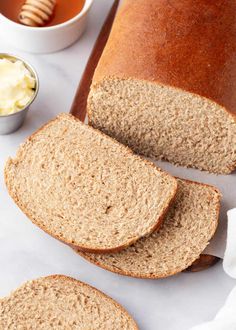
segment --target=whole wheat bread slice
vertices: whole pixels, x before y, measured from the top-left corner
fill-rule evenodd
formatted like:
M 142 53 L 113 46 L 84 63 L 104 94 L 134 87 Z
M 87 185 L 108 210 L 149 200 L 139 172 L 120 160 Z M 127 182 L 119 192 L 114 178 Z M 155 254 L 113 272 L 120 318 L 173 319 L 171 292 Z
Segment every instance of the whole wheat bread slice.
M 129 276 L 143 278 L 161 278 L 173 275 L 186 269 L 198 258 L 214 234 L 218 224 L 219 211 L 220 207 L 220 195 L 216 188 L 204 184 L 178 179 L 178 189 L 175 202 L 170 209 L 166 217 L 162 227 L 159 231 L 146 238 L 141 239 L 132 246 L 121 252 L 116 254 L 102 255 L 98 255 L 86 253 L 78 253 L 83 257 L 101 267 L 116 273 Z
M 70 115 L 62 114 L 35 133 L 19 148 L 15 159 L 9 159 L 5 168 L 5 179 L 10 195 L 26 215 L 37 225 L 48 233 L 62 241 L 85 251 L 96 252 L 104 252 L 117 251 L 130 245 L 142 237 L 152 232 L 159 226 L 164 215 L 176 192 L 178 182 L 168 174 L 160 170 L 151 163 L 146 161 L 135 155 L 126 147 L 96 130 L 82 123 Z
M 95 330 L 118 330 L 122 329 L 129 330 L 137 330 L 138 328 L 135 322 L 123 307 L 112 299 L 96 289 L 86 284 L 71 278 L 59 274 L 50 276 L 27 282 L 7 297 L 0 299 L 0 329 L 10 330 L 21 329 L 43 330 L 48 329 L 70 329 L 83 330 L 88 329 Z

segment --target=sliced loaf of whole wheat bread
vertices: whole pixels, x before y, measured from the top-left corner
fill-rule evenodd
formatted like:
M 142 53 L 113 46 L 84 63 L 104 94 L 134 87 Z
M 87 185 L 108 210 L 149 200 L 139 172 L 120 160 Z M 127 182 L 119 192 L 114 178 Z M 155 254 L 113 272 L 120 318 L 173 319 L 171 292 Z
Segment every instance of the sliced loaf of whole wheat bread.
M 217 173 L 229 173 L 236 169 L 236 61 L 235 53 L 236 45 L 236 2 L 231 0 L 227 1 L 189 0 L 124 0 L 114 22 L 110 36 L 95 72 L 88 102 L 89 121 L 91 125 L 130 147 L 136 152 L 152 158 L 163 159 L 182 166 L 192 167 Z
M 171 176 L 160 170 L 151 163 L 146 161 L 135 155 L 126 147 L 96 130 L 82 123 L 70 115 L 62 114 L 32 135 L 18 150 L 16 158 L 8 160 L 5 169 L 5 179 L 10 195 L 26 215 L 38 226 L 53 236 L 84 251 L 97 252 L 104 252 L 117 251 L 130 245 L 142 237 L 152 232 L 159 227 L 162 219 L 176 193 L 177 181 Z
M 159 231 L 146 238 L 141 239 L 132 246 L 117 254 L 99 255 L 78 252 L 83 257 L 101 267 L 116 273 L 129 276 L 143 278 L 161 278 L 173 275 L 184 270 L 195 261 L 206 247 L 214 234 L 218 224 L 218 220 L 220 205 L 220 195 L 216 188 L 204 184 L 178 179 L 178 190 L 176 200 L 170 209 L 166 217 L 162 227 Z
M 27 282 L 7 297 L 0 299 L 0 329 L 10 330 L 17 329 L 33 329 L 37 330 L 48 329 L 78 329 L 105 330 L 109 329 L 114 330 L 137 330 L 138 328 L 135 322 L 123 307 L 112 299 L 96 289 L 86 284 L 71 278 L 59 274 L 50 276 Z

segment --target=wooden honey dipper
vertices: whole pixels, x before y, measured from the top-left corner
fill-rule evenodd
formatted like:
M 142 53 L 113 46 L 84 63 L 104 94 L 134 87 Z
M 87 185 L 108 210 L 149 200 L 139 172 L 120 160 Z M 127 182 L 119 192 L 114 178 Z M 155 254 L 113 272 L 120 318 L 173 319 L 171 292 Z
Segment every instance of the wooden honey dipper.
M 56 4 L 56 0 L 26 0 L 21 9 L 19 16 L 19 20 L 22 24 L 33 27 L 42 26 L 46 25 L 46 23 L 51 19 Z

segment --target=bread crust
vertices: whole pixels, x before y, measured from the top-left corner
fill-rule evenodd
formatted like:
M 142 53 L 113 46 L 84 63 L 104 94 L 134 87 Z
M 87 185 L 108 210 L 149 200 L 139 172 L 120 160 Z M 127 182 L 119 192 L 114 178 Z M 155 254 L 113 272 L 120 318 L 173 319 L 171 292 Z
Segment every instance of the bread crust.
M 29 281 L 20 286 L 18 289 L 25 286 L 26 283 L 33 283 L 40 279 L 53 279 L 51 280 L 61 279 L 65 282 L 65 286 L 68 281 L 73 282 L 81 286 L 83 286 L 93 290 L 100 295 L 106 297 L 111 303 L 112 304 L 124 314 L 126 315 L 129 320 L 133 325 L 134 326 L 134 330 L 139 330 L 138 326 L 134 320 L 124 307 L 117 302 L 112 298 L 96 288 L 90 285 L 85 283 L 78 280 L 65 275 L 55 274 L 56 275 L 51 275 L 37 279 Z M 12 292 L 9 296 L 4 297 L 0 299 L 0 302 L 4 300 L 6 298 L 10 297 L 17 289 L 13 291 Z
M 158 279 L 165 278 L 171 276 L 173 276 L 189 268 L 197 258 L 196 259 L 191 261 L 185 268 L 173 271 L 170 271 L 169 273 L 162 276 L 158 276 L 154 274 L 149 275 L 151 274 L 145 276 L 140 274 L 140 275 L 137 274 L 135 275 L 130 272 L 123 271 L 119 269 L 114 269 L 100 262 L 95 260 L 92 258 L 90 258 L 89 254 L 86 254 L 86 255 L 75 249 L 75 250 L 80 256 L 88 261 L 93 264 L 100 267 L 101 268 L 120 275 L 136 278 L 143 279 Z M 210 187 L 216 192 L 218 200 L 217 214 L 217 218 L 215 222 L 215 226 L 213 231 L 211 237 L 209 237 L 209 242 L 214 236 L 219 223 L 220 205 L 221 194 L 219 190 L 215 187 L 211 185 L 197 182 L 176 177 L 176 179 L 179 179 L 192 184 L 200 185 Z M 200 253 L 198 257 L 200 257 Z
M 72 248 L 80 250 L 84 252 L 103 254 L 108 253 L 113 253 L 119 252 L 124 249 L 133 244 L 142 237 L 137 237 L 124 244 L 114 248 L 104 249 L 96 249 L 86 246 L 73 244 L 73 243 L 65 239 L 62 240 L 59 236 L 49 230 L 33 217 L 20 202 L 16 195 L 11 188 L 8 178 L 8 168 L 14 160 L 9 158 L 6 163 L 4 170 L 4 177 L 6 186 L 8 190 L 9 194 L 13 200 L 25 215 L 38 227 L 46 233 L 55 238 L 61 242 L 66 244 Z M 166 205 L 161 216 L 157 220 L 156 224 L 150 228 L 146 235 L 150 235 L 154 231 L 159 229 L 168 210 L 170 205 L 172 204 L 176 196 L 177 190 L 177 180 L 175 180 L 175 188 L 174 186 L 172 197 Z M 72 115 L 62 113 L 44 125 L 31 135 L 26 141 L 31 141 L 35 135 L 50 125 L 54 122 L 61 118 L 69 118 L 79 122 L 84 125 L 80 120 Z M 140 159 L 147 164 L 160 171 L 167 176 L 171 176 L 164 171 L 155 166 L 153 163 L 145 159 L 143 159 L 139 156 L 134 154 L 130 148 L 124 146 L 129 154 Z M 94 130 L 99 134 L 113 141 L 115 144 L 120 145 L 116 140 L 93 128 L 86 125 L 88 129 Z
M 94 75 L 93 84 L 100 83 L 104 78 L 114 77 L 122 79 L 132 78 L 170 86 L 207 98 L 220 105 L 236 119 L 236 59 L 235 55 L 236 49 L 236 3 L 232 0 L 216 0 L 212 2 L 205 0 L 125 0 L 116 18 L 107 44 Z
M 185 272 L 199 272 L 207 269 L 214 266 L 215 265 L 220 261 L 220 258 L 215 256 L 203 254 L 201 254 L 199 258 L 195 261 L 194 262 L 191 266 L 186 269 Z

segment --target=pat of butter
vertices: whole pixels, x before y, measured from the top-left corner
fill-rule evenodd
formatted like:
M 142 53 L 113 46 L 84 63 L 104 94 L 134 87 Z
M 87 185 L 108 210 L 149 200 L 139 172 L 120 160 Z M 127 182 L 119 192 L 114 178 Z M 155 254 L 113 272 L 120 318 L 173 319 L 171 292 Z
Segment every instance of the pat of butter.
M 29 102 L 32 98 L 35 92 L 34 89 L 36 85 L 35 78 L 31 75 L 30 71 L 26 68 L 23 62 L 19 60 L 13 62 L 7 59 L 0 59 L 0 115 L 7 115 L 22 110 Z

